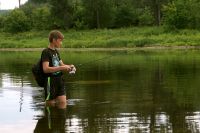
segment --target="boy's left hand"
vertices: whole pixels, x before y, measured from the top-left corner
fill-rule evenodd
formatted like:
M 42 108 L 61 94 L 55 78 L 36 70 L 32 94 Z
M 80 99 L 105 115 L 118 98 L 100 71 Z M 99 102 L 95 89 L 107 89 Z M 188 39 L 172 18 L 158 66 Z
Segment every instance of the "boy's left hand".
M 70 65 L 71 71 L 77 72 L 76 71 L 76 67 L 74 65 Z

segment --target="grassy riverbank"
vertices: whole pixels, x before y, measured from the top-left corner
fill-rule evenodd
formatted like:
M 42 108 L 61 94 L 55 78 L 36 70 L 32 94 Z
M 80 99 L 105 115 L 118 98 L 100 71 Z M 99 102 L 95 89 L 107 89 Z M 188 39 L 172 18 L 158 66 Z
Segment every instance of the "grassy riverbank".
M 182 30 L 170 32 L 166 32 L 162 27 L 147 27 L 143 28 L 133 27 L 134 28 L 112 29 L 91 30 L 79 31 L 72 30 L 66 31 L 62 31 L 65 36 L 63 43 L 63 48 L 117 48 L 126 47 L 130 48 L 139 47 L 148 47 L 183 46 L 200 46 L 200 31 L 196 30 Z M 41 31 L 39 32 L 34 31 L 30 32 L 16 34 L 12 34 L 0 32 L 0 37 L 1 39 L 0 44 L 0 48 L 42 48 L 47 46 L 48 42 L 48 35 L 49 31 Z

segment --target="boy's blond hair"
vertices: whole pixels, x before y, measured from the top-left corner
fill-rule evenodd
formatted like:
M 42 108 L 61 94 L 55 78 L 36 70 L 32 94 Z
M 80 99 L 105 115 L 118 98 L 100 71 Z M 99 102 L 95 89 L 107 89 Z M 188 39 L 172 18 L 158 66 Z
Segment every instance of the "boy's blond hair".
M 59 31 L 58 30 L 54 30 L 50 32 L 49 35 L 49 41 L 50 43 L 53 42 L 53 39 L 57 40 L 58 39 L 62 39 L 63 40 L 64 39 L 64 35 Z

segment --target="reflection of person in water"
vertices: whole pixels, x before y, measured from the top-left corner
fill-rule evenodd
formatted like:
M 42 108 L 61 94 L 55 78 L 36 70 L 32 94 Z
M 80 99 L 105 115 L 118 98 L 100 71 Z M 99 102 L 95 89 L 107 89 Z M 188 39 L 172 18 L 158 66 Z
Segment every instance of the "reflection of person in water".
M 66 112 L 66 108 L 52 107 L 48 107 L 48 105 L 45 109 L 45 115 L 40 119 L 39 119 L 34 131 L 34 133 L 65 133 L 65 128 Z

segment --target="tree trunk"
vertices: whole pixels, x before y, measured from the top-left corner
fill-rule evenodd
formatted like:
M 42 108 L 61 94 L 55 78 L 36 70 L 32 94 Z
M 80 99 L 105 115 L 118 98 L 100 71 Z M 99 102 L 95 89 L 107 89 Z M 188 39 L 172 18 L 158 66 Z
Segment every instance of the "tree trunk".
M 160 25 L 161 17 L 161 11 L 159 10 L 161 10 L 160 6 L 161 6 L 160 0 L 154 0 L 155 8 L 154 6 L 155 18 L 155 22 L 158 27 Z
M 21 5 L 21 0 L 19 0 L 19 9 Z
M 156 11 L 157 9 L 156 13 L 157 13 L 156 15 L 157 21 L 156 23 L 159 27 L 161 18 L 160 7 L 160 3 L 157 4 L 157 8 Z
M 98 8 L 96 13 L 97 21 L 97 27 L 99 30 L 100 26 L 99 17 L 99 13 Z

